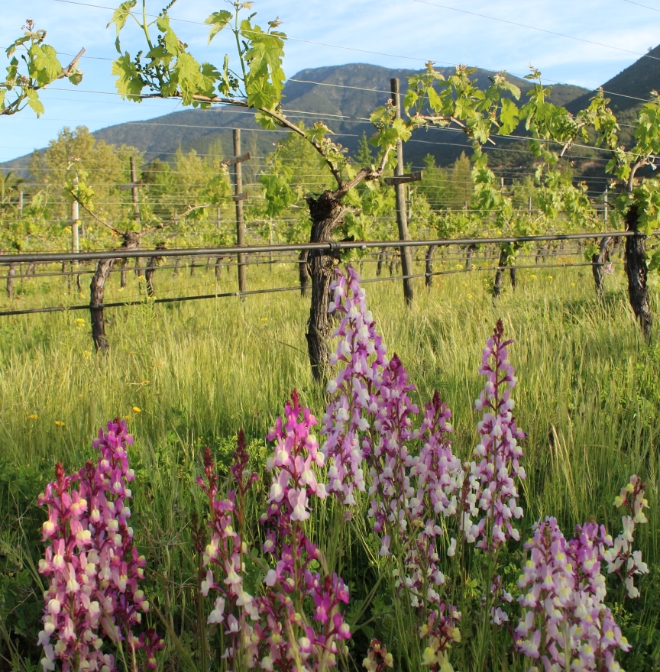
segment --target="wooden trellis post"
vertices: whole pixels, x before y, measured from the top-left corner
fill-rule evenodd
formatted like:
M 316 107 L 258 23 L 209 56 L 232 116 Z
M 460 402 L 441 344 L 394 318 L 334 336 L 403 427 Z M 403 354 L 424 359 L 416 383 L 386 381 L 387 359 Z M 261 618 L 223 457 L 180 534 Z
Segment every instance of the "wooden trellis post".
M 248 194 L 243 192 L 242 177 L 242 162 L 249 160 L 251 158 L 250 151 L 241 156 L 241 129 L 234 129 L 233 133 L 234 145 L 234 156 L 222 161 L 226 165 L 235 165 L 235 193 L 232 198 L 235 202 L 236 208 L 237 246 L 245 246 L 245 228 L 243 208 L 243 201 L 248 198 Z M 247 291 L 246 276 L 246 255 L 240 252 L 237 254 L 238 260 L 238 286 L 241 293 Z M 245 300 L 244 296 L 241 300 Z
M 394 177 L 384 178 L 386 184 L 395 186 L 397 219 L 400 241 L 409 241 L 408 223 L 406 203 L 405 183 L 422 180 L 422 171 L 417 172 L 404 176 L 403 144 L 401 140 L 397 140 L 396 146 L 397 160 Z M 414 294 L 412 280 L 413 268 L 411 252 L 409 246 L 401 246 L 400 252 L 403 276 L 403 285 L 405 301 L 408 306 L 412 305 Z M 391 85 L 392 102 L 394 106 L 397 118 L 401 118 L 400 86 L 399 78 L 392 78 Z

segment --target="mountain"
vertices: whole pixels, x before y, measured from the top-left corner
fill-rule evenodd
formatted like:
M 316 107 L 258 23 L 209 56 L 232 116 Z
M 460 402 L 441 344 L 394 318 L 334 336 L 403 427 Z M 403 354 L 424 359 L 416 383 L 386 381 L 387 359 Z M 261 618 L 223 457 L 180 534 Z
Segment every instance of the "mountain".
M 286 82 L 283 107 L 288 117 L 296 122 L 303 120 L 308 127 L 321 118 L 332 130 L 336 140 L 353 153 L 363 132 L 369 134 L 374 130 L 368 119 L 371 110 L 389 100 L 390 78 L 399 77 L 404 93 L 408 77 L 417 71 L 390 68 L 359 63 L 302 70 Z M 259 156 L 269 153 L 280 134 L 262 130 L 254 121 L 254 112 L 225 106 L 208 110 L 184 110 L 141 122 L 122 123 L 96 131 L 93 136 L 109 143 L 131 145 L 146 153 L 147 162 L 156 158 L 169 161 L 177 150 L 205 152 L 209 146 L 220 144 L 225 154 L 233 154 L 232 128 L 243 128 L 243 151 L 248 150 Z M 419 166 L 426 154 L 432 154 L 439 165 L 449 164 L 470 146 L 461 131 L 435 130 L 416 132 L 406 147 L 406 161 Z M 565 105 L 586 93 L 584 88 L 560 84 L 553 88 L 551 99 L 556 103 Z M 0 165 L 2 169 L 26 170 L 30 154 Z M 487 87 L 492 72 L 477 69 L 474 75 L 480 87 Z M 510 81 L 520 87 L 524 94 L 531 86 L 528 81 L 508 75 Z M 446 76 L 453 73 L 454 68 L 442 68 L 441 72 Z
M 609 105 L 616 114 L 630 117 L 643 101 L 648 100 L 652 90 L 660 90 L 660 45 L 602 85 L 606 96 L 610 101 Z M 568 110 L 574 113 L 587 106 L 595 92 L 587 92 L 566 104 Z

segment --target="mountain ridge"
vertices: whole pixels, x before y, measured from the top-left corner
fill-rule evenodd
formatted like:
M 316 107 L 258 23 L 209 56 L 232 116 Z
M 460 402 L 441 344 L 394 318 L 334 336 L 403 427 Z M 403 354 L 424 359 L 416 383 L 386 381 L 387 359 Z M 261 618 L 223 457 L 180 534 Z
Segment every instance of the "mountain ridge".
M 368 136 L 373 129 L 368 119 L 370 111 L 388 101 L 391 78 L 398 77 L 405 93 L 408 76 L 420 71 L 409 69 L 391 69 L 361 62 L 301 70 L 287 81 L 284 90 L 283 109 L 293 122 L 304 121 L 308 126 L 320 119 L 330 126 L 338 141 L 352 153 L 356 151 L 359 139 L 365 131 Z M 93 132 L 96 139 L 117 145 L 131 145 L 145 153 L 146 160 L 170 160 L 178 150 L 187 151 L 193 149 L 203 155 L 212 144 L 220 143 L 225 154 L 233 153 L 231 130 L 238 127 L 245 131 L 244 146 L 261 157 L 270 152 L 278 135 L 271 131 L 264 131 L 254 122 L 254 112 L 225 106 L 208 110 L 184 110 L 163 115 L 146 121 L 128 122 L 103 128 Z M 417 131 L 406 148 L 406 161 L 420 165 L 425 154 L 432 154 L 439 165 L 450 164 L 463 151 L 469 150 L 469 142 L 461 131 L 445 131 L 434 143 L 424 131 Z M 558 104 L 564 104 L 587 93 L 586 89 L 571 85 L 554 86 L 551 99 Z M 0 167 L 25 172 L 32 153 L 3 163 Z M 492 72 L 476 68 L 473 75 L 480 86 L 487 86 Z M 526 80 L 507 74 L 508 79 L 524 92 L 533 86 Z M 445 76 L 454 72 L 454 68 L 439 68 Z

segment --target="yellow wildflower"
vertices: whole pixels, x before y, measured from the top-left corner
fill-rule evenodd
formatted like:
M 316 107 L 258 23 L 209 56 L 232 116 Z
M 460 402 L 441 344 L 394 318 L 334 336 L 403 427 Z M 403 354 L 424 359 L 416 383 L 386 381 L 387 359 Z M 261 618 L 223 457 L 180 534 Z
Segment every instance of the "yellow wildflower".
M 141 409 L 139 407 L 135 406 L 133 406 L 132 409 L 135 414 L 141 413 Z
M 56 427 L 64 427 L 65 425 L 66 424 L 62 421 L 56 420 L 54 423 Z
M 34 421 L 38 420 L 39 416 L 35 413 L 33 413 L 28 416 L 28 417 L 30 420 L 34 420 Z

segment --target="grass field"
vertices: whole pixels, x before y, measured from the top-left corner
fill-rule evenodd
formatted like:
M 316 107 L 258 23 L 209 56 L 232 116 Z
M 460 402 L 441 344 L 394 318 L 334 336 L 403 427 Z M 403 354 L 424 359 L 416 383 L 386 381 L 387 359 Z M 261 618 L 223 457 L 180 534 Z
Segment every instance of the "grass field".
M 309 301 L 295 292 L 251 297 L 243 303 L 235 298 L 106 310 L 110 348 L 106 357 L 93 353 L 88 316 L 84 311 L 0 318 L 0 619 L 13 644 L 0 639 L 0 669 L 13 667 L 31 671 L 40 656 L 35 643 L 41 607 L 35 564 L 41 552 L 39 526 L 43 519 L 35 498 L 52 476 L 55 461 L 62 461 L 68 470 L 79 469 L 94 453 L 90 443 L 100 425 L 116 416 L 126 417 L 136 439 L 131 456 L 136 475 L 133 523 L 137 540 L 150 559 L 149 590 L 190 654 L 169 645 L 162 654 L 167 669 L 183 669 L 197 662 L 195 607 L 197 565 L 190 535 L 191 513 L 202 509 L 194 478 L 200 474 L 202 449 L 208 444 L 222 461 L 231 453 L 238 428 L 244 428 L 254 460 L 262 466 L 266 453 L 265 436 L 294 386 L 305 403 L 321 416 L 324 402 L 309 373 L 304 333 Z M 389 351 L 399 354 L 423 402 L 437 389 L 454 414 L 454 451 L 466 459 L 475 445 L 477 415 L 472 406 L 484 382 L 477 374 L 483 344 L 499 317 L 515 343 L 510 354 L 520 382 L 515 394 L 517 418 L 526 435 L 524 464 L 528 475 L 522 498 L 526 516 L 523 540 L 539 516 L 556 515 L 565 531 L 593 516 L 618 535 L 621 521 L 612 501 L 633 472 L 648 482 L 649 524 L 640 529 L 637 541 L 651 570 L 641 581 L 642 599 L 628 602 L 619 616 L 635 649 L 621 659 L 625 670 L 660 670 L 660 513 L 658 500 L 660 429 L 660 350 L 656 337 L 650 347 L 644 343 L 630 310 L 622 271 L 606 278 L 606 296 L 596 299 L 590 269 L 543 269 L 519 272 L 517 291 L 507 290 L 494 306 L 483 273 L 439 276 L 430 292 L 417 280 L 414 308 L 406 310 L 399 281 L 365 285 L 369 303 Z M 55 278 L 38 287 L 26 281 L 13 306 L 27 307 L 62 301 L 85 302 L 76 295 L 66 297 L 66 281 Z M 159 271 L 157 292 L 204 293 L 216 287 L 212 269 L 173 279 L 170 271 Z M 271 274 L 266 266 L 248 268 L 249 288 L 295 285 L 296 276 L 289 266 L 277 265 Z M 123 294 L 113 278 L 105 300 L 118 300 L 138 294 L 133 273 Z M 223 272 L 218 291 L 232 291 L 234 280 Z M 357 667 L 363 658 L 364 641 L 355 637 Z M 355 595 L 366 589 L 351 572 Z M 364 274 L 373 275 L 373 263 Z

